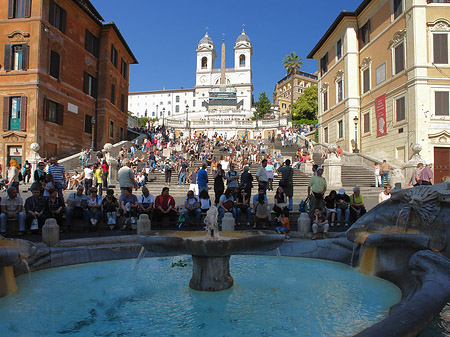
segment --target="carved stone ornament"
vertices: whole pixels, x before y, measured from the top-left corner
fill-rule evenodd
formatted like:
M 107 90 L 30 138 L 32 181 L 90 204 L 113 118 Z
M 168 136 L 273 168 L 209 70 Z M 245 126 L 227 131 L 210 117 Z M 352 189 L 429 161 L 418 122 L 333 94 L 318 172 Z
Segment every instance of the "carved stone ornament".
M 361 67 L 362 68 L 366 68 L 370 66 L 371 62 L 371 57 L 366 57 L 362 60 Z
M 437 190 L 432 188 L 429 186 L 417 186 L 407 190 L 403 197 L 403 202 L 408 204 L 414 212 L 418 217 L 423 225 L 430 224 L 435 220 L 440 210 L 441 206 L 439 200 L 439 194 Z
M 344 71 L 342 70 L 338 70 L 335 76 L 335 81 L 338 81 L 343 78 L 344 74 Z
M 325 82 L 324 84 L 323 82 L 321 89 L 321 93 L 324 93 L 328 91 L 329 84 L 327 83 L 329 82 Z
M 396 32 L 393 37 L 392 40 L 389 41 L 389 47 L 392 48 L 403 41 L 406 34 L 406 29 L 404 29 Z
M 7 36 L 11 43 L 12 42 L 24 42 L 29 40 L 30 35 L 28 32 L 24 32 L 20 30 L 14 30 L 14 31 L 8 34 L 7 35 Z
M 27 134 L 23 132 L 11 131 L 3 134 L 2 133 L 2 137 L 6 140 L 10 142 L 22 142 L 27 136 Z
M 427 27 L 428 26 L 430 31 L 434 32 L 438 31 L 439 32 L 449 32 L 450 30 L 450 21 L 444 18 L 440 18 L 432 22 L 427 23 Z
M 50 40 L 49 43 L 50 49 L 56 51 L 59 55 L 63 54 L 64 50 L 64 46 L 63 45 L 60 41 L 56 40 Z

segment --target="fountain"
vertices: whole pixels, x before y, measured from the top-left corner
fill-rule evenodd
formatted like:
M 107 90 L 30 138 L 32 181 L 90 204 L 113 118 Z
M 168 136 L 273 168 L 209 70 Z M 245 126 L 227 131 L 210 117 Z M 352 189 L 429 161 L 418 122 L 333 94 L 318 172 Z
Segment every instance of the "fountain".
M 14 293 L 17 289 L 17 287 L 14 275 L 14 266 L 19 264 L 23 259 L 34 254 L 36 251 L 36 247 L 30 242 L 23 240 L 16 240 L 0 237 L 0 297 L 4 297 Z
M 216 207 L 212 206 L 207 212 L 205 220 L 206 228 L 206 232 L 159 231 L 142 233 L 139 237 L 140 244 L 150 252 L 159 253 L 186 254 L 192 255 L 193 265 L 193 270 L 192 277 L 189 284 L 190 288 L 202 291 L 218 291 L 227 289 L 233 286 L 234 282 L 229 270 L 229 261 L 231 255 L 247 252 L 260 252 L 274 249 L 281 245 L 285 239 L 284 235 L 275 234 L 271 232 L 255 231 L 223 232 L 219 234 L 217 218 L 218 212 Z

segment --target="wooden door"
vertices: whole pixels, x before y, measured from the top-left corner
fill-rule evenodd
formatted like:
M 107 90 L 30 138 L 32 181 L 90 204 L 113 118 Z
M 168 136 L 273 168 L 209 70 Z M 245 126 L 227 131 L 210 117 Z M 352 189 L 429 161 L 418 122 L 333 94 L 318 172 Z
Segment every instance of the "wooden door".
M 450 178 L 450 148 L 434 147 L 434 180 L 435 184 L 441 183 L 444 177 Z

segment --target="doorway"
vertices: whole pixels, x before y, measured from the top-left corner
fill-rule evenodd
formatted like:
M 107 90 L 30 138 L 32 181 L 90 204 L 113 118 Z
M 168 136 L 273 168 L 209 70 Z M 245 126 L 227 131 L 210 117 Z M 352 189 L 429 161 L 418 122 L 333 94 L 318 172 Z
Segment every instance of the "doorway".
M 7 151 L 8 149 L 7 155 L 8 153 L 7 160 L 7 165 L 8 167 L 11 159 L 16 159 L 20 167 L 22 167 L 22 153 L 23 149 L 22 146 L 8 146 Z
M 447 177 L 447 180 L 450 176 L 450 148 L 438 147 L 434 147 L 434 162 L 435 160 L 434 167 L 434 180 L 435 184 L 441 183 L 444 177 Z

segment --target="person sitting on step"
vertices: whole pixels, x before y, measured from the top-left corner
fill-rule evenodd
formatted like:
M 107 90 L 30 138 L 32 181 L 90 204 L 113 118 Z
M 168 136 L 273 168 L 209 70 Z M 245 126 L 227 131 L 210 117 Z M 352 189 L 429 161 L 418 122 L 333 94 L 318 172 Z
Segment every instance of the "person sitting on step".
M 323 238 L 327 238 L 328 236 L 327 232 L 328 234 L 329 226 L 328 221 L 320 208 L 316 208 L 314 214 L 314 221 L 312 225 L 312 229 L 313 233 L 312 240 L 319 238 L 318 234 L 319 232 L 323 232 Z
M 123 189 L 124 195 L 120 199 L 120 213 L 123 217 L 123 225 L 121 229 L 123 230 L 132 228 L 136 223 L 137 212 L 138 204 L 138 200 L 136 196 L 132 194 L 132 187 L 124 187 Z

